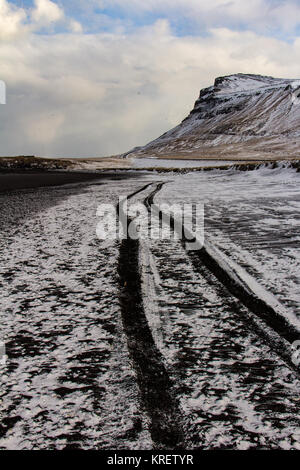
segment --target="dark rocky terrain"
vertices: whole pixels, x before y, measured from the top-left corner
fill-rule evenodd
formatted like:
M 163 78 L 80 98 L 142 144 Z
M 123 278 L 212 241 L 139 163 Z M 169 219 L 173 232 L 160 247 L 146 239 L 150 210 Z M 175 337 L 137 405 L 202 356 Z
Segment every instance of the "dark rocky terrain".
M 65 169 L 72 168 L 72 161 L 67 159 L 56 159 L 44 158 L 33 156 L 17 156 L 13 157 L 0 157 L 0 171 L 11 171 L 16 169 L 21 170 L 48 170 Z

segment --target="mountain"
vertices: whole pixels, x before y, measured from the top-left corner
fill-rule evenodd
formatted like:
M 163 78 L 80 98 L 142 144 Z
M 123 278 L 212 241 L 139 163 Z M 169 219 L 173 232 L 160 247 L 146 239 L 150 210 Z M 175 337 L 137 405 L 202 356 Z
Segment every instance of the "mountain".
M 282 79 L 265 76 L 241 73 L 217 78 L 213 86 L 201 90 L 200 95 L 188 117 L 183 120 L 179 125 L 143 147 L 136 148 L 124 155 L 132 157 L 160 157 L 187 158 L 255 160 L 274 159 L 291 159 L 300 157 L 300 80 Z

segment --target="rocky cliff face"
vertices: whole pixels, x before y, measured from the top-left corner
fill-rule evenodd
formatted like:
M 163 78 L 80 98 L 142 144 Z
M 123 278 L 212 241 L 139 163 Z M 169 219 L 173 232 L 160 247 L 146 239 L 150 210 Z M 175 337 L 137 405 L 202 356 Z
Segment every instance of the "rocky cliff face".
M 139 157 L 145 156 L 226 159 L 288 159 L 300 157 L 300 80 L 278 79 L 264 76 L 245 74 L 236 74 L 217 78 L 213 86 L 202 90 L 189 116 L 179 125 L 145 146 L 134 150 L 127 155 Z

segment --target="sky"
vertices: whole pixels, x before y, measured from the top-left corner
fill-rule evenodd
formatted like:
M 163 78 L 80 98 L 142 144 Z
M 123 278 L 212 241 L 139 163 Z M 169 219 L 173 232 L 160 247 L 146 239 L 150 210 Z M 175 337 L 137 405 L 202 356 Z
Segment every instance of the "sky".
M 212 85 L 216 77 L 236 73 L 252 73 L 287 78 L 300 78 L 300 0 L 168 0 L 0 0 L 0 79 L 6 83 L 6 104 L 0 104 L 0 155 L 25 155 L 83 157 L 108 156 L 125 152 L 134 147 L 145 144 L 181 122 L 192 108 L 201 88 Z

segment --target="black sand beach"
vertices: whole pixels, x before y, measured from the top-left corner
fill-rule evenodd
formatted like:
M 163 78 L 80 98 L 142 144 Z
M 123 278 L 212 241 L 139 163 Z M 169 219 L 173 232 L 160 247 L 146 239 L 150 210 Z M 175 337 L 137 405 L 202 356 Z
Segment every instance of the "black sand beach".
M 77 183 L 89 181 L 102 178 L 101 174 L 92 173 L 68 172 L 31 172 L 25 171 L 27 172 L 0 172 L 0 192 L 21 189 L 25 189 L 41 187 L 45 187 Z
M 41 172 L 43 171 L 5 172 L 0 172 L 0 192 L 13 191 L 13 190 L 37 188 L 80 183 L 87 183 L 94 180 L 113 179 L 135 178 L 140 177 L 141 173 L 138 174 L 130 171 L 116 171 L 112 170 L 101 173 L 89 172 L 71 172 L 69 171 L 65 172 L 61 171 L 57 172 L 53 171 Z

